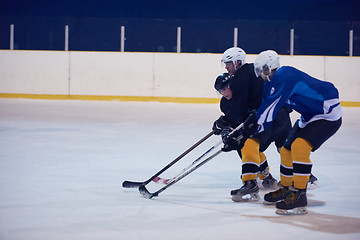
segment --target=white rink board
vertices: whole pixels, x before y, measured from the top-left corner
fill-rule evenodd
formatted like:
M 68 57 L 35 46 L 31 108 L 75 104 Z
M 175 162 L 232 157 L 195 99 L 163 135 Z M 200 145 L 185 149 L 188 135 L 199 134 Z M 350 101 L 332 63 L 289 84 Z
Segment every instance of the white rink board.
M 135 96 L 168 97 L 213 98 L 218 97 L 213 88 L 213 84 L 217 76 L 225 71 L 220 62 L 221 54 L 159 53 L 104 52 L 74 52 L 52 51 L 18 51 L 0 50 L 0 93 L 43 94 L 87 95 L 102 96 Z M 360 101 L 360 76 L 357 71 L 360 64 L 360 57 L 291 56 L 280 56 L 281 65 L 291 65 L 317 78 L 332 82 L 340 91 L 341 101 Z M 247 55 L 247 61 L 252 63 L 257 55 Z
M 78 95 L 103 95 L 126 96 L 137 96 L 151 93 L 152 85 L 153 65 L 152 67 L 153 58 L 152 54 L 146 54 L 134 53 L 124 54 L 113 52 L 106 53 L 102 52 L 71 52 L 71 94 Z
M 69 86 L 69 52 L 31 51 L 0 51 L 0 92 L 3 93 L 39 94 L 67 94 Z

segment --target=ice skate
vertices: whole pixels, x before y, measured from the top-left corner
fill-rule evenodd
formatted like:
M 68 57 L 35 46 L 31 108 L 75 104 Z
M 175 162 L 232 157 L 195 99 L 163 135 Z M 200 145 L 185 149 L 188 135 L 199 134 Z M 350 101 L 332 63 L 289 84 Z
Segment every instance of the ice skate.
M 266 189 L 275 188 L 277 184 L 277 180 L 269 173 L 267 177 L 264 178 L 262 182 L 262 186 Z
M 280 215 L 303 215 L 308 213 L 306 208 L 307 204 L 306 189 L 296 189 L 292 187 L 290 187 L 288 193 L 286 197 L 283 201 L 276 203 L 276 213 Z
M 258 201 L 259 199 L 259 194 L 258 196 L 259 188 L 256 180 L 251 180 L 249 181 L 245 181 L 244 185 L 239 189 L 233 190 L 231 191 L 232 199 L 235 202 L 241 202 Z
M 279 184 L 277 184 L 281 187 L 277 190 L 272 192 L 270 192 L 264 195 L 264 204 L 267 205 L 273 205 L 282 200 L 284 200 L 289 191 L 289 187 L 285 187 Z
M 318 180 L 317 177 L 316 177 L 312 174 L 311 173 L 309 180 L 307 184 L 307 189 L 311 189 L 318 188 L 320 185 Z

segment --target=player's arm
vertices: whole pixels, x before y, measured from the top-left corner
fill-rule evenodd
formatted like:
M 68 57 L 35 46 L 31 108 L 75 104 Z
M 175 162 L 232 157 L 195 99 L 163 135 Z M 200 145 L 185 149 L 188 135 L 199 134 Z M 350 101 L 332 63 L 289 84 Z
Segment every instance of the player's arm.
M 264 85 L 264 80 L 259 77 L 259 78 L 256 77 L 254 71 L 252 71 L 252 73 L 250 77 L 249 86 L 249 93 L 248 97 L 249 107 L 249 111 L 257 110 L 260 106 L 262 102 L 263 91 Z
M 278 79 L 274 79 L 273 86 L 270 90 L 270 94 L 264 99 L 256 114 L 257 123 L 260 127 L 259 126 L 258 133 L 263 131 L 270 126 L 272 122 L 276 117 L 278 113 L 287 100 L 292 96 L 293 83 L 290 81 L 286 81 L 286 79 L 283 80 L 279 78 Z

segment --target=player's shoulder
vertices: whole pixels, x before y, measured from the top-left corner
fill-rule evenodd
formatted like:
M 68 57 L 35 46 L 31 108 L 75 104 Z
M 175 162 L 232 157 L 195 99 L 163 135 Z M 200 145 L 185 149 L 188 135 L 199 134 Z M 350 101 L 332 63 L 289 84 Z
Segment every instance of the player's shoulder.
M 220 100 L 220 105 L 225 105 L 229 103 L 231 101 L 227 100 L 223 95 Z
M 252 63 L 246 63 L 241 67 L 247 70 L 251 70 L 254 71 L 254 64 Z
M 297 75 L 298 70 L 295 68 L 291 66 L 282 66 L 277 70 L 272 79 L 272 81 L 276 81 L 280 80 L 281 81 L 290 77 Z
M 230 106 L 231 104 L 231 100 L 228 100 L 224 97 L 222 97 L 220 101 L 220 108 L 222 112 L 226 114 L 227 110 L 228 109 L 232 106 Z
M 254 67 L 252 63 L 247 63 L 243 64 L 235 73 L 234 76 L 241 75 L 246 75 L 254 73 Z
M 277 71 L 281 73 L 290 73 L 299 72 L 301 71 L 295 68 L 296 67 L 288 66 L 284 66 L 280 67 Z

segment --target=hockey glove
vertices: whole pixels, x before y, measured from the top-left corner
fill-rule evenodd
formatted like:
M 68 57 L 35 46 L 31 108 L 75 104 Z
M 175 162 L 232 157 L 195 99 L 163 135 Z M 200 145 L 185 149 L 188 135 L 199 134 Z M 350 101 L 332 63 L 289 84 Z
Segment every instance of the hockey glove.
M 243 146 L 247 138 L 246 139 L 243 135 L 239 134 L 236 136 L 235 137 L 234 134 L 230 136 L 228 136 L 223 140 L 224 144 L 224 146 L 222 149 L 222 151 L 227 152 L 234 150 L 241 149 Z
M 226 128 L 230 128 L 229 127 L 230 124 L 226 121 L 225 116 L 221 115 L 223 116 L 221 116 L 215 121 L 213 125 L 212 130 L 216 132 L 213 133 L 216 135 L 220 135 L 222 131 Z
M 220 135 L 223 141 L 233 130 L 230 126 L 227 127 L 226 127 L 221 131 Z
M 255 113 L 256 112 L 252 112 L 248 118 L 244 121 L 243 132 L 242 134 L 247 138 L 249 137 L 253 137 L 256 132 L 257 132 L 259 125 L 257 123 L 257 119 Z

